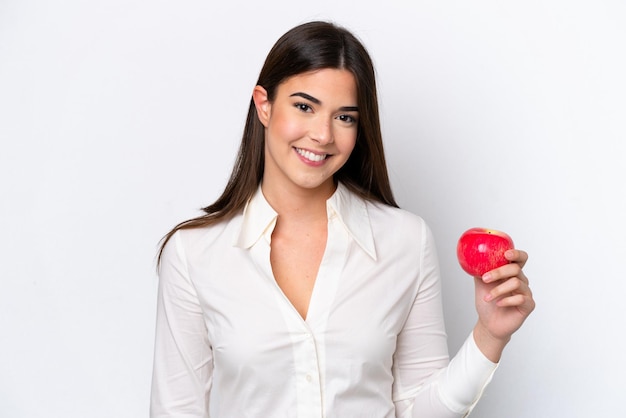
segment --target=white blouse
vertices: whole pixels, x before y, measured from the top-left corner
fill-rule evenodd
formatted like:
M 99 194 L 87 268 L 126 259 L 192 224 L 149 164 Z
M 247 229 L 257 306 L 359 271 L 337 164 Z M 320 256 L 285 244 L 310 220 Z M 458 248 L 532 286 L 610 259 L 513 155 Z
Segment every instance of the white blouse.
M 328 238 L 305 321 L 282 292 L 273 277 L 270 261 L 271 234 L 278 216 L 265 199 L 260 188 L 240 215 L 210 227 L 177 231 L 164 249 L 160 271 L 151 410 L 151 417 L 271 418 L 462 417 L 470 413 L 497 366 L 482 355 L 470 335 L 456 357 L 449 362 L 441 301 L 441 290 L 437 257 L 431 232 L 421 218 L 403 210 L 362 200 L 340 184 L 328 203 Z

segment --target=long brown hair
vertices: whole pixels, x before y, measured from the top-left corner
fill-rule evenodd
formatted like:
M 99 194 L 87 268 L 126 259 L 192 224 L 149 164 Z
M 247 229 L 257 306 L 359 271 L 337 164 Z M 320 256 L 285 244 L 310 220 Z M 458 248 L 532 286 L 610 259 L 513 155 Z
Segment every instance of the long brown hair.
M 314 21 L 297 26 L 284 34 L 271 49 L 260 72 L 257 84 L 265 88 L 270 102 L 274 100 L 277 87 L 288 78 L 303 73 L 327 68 L 346 69 L 354 75 L 357 87 L 357 104 L 359 111 L 359 123 L 356 144 L 348 160 L 335 175 L 335 181 L 339 181 L 352 191 L 365 199 L 397 207 L 389 182 L 383 147 L 379 116 L 375 71 L 369 54 L 360 41 L 348 30 L 328 22 Z M 159 261 L 164 246 L 175 232 L 181 229 L 204 227 L 232 217 L 241 211 L 247 202 L 256 191 L 262 179 L 264 168 L 264 127 L 258 119 L 254 103 L 251 98 L 246 122 L 238 154 L 229 180 L 221 196 L 212 204 L 202 209 L 205 214 L 178 224 L 163 238 L 159 253 Z

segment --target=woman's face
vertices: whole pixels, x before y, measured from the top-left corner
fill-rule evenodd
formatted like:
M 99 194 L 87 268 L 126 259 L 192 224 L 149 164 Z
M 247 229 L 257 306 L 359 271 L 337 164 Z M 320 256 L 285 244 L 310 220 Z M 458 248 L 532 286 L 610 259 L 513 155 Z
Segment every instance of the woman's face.
M 328 192 L 329 196 L 334 189 L 333 175 L 341 168 L 348 159 L 355 145 L 358 127 L 357 90 L 354 76 L 348 70 L 324 69 L 294 76 L 278 85 L 273 103 L 267 99 L 267 92 L 260 86 L 255 87 L 254 98 L 258 115 L 265 128 L 265 169 L 263 179 L 264 189 L 268 187 L 286 192 L 295 192 L 309 190 Z

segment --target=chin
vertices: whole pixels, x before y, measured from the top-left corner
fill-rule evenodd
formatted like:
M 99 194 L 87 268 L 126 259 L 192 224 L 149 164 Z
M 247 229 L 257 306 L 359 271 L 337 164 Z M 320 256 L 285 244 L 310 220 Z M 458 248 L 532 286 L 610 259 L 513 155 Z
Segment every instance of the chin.
M 312 179 L 301 179 L 301 181 L 296 181 L 295 184 L 301 188 L 309 190 L 326 189 L 334 189 L 335 185 L 334 179 L 332 177 L 323 179 L 318 178 Z

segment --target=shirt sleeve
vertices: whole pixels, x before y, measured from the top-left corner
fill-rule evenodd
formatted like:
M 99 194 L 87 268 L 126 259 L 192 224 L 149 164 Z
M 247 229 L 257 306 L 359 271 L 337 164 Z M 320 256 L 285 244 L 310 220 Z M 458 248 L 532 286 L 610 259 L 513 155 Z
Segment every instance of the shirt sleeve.
M 159 284 L 158 297 L 150 414 L 150 418 L 204 418 L 208 417 L 208 396 L 212 381 L 212 354 L 202 310 L 194 287 L 189 276 L 180 231 L 173 235 L 164 248 L 159 269 Z
M 417 295 L 410 313 L 397 341 L 393 370 L 394 376 L 393 397 L 396 408 L 396 417 L 409 418 L 455 418 L 468 416 L 478 401 L 497 367 L 482 354 L 476 345 L 471 334 L 456 355 L 450 362 L 448 352 L 441 297 L 441 287 L 438 262 L 433 237 L 425 223 L 424 228 Z

